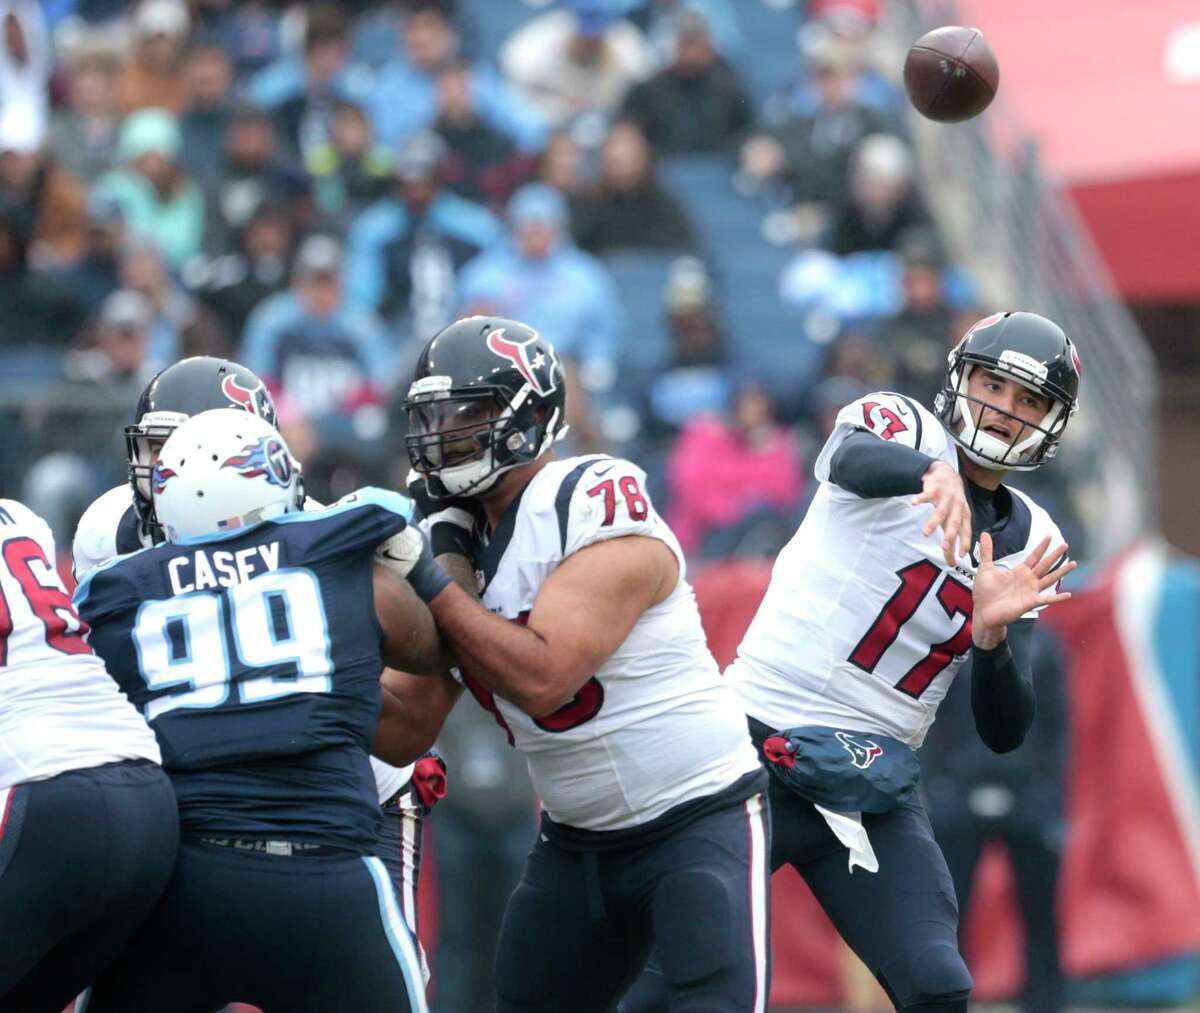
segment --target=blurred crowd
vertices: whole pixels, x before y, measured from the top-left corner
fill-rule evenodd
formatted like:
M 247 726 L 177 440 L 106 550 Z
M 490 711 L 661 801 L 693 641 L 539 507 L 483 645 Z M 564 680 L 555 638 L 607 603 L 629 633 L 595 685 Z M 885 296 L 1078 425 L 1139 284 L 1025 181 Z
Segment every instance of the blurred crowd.
M 267 379 L 311 494 L 323 501 L 367 482 L 401 488 L 406 468 L 399 406 L 420 344 L 459 315 L 488 312 L 528 321 L 553 341 L 568 368 L 569 452 L 611 450 L 643 465 L 655 500 L 694 559 L 774 555 L 795 529 L 813 492 L 812 462 L 840 407 L 873 389 L 895 389 L 932 404 L 951 344 L 985 312 L 970 277 L 950 260 L 925 200 L 897 78 L 876 55 L 883 0 L 414 0 L 327 3 L 254 0 L 0 0 L 0 452 L 0 488 L 44 515 L 67 546 L 79 514 L 96 495 L 125 478 L 121 432 L 147 379 L 182 355 L 227 354 Z M 456 783 L 438 818 L 439 858 L 451 867 L 489 868 L 488 876 L 443 878 L 438 1009 L 476 1009 L 489 990 L 491 940 L 530 831 L 533 804 L 516 756 L 478 724 L 482 712 L 458 707 L 447 732 Z M 1078 553 L 1082 542 L 1051 468 L 1033 478 Z
M 479 311 L 526 319 L 553 340 L 569 365 L 573 450 L 609 449 L 638 459 L 691 554 L 772 553 L 795 525 L 812 490 L 809 462 L 837 407 L 869 388 L 894 387 L 929 401 L 939 386 L 947 345 L 980 313 L 969 278 L 948 261 L 921 192 L 898 85 L 875 62 L 878 0 L 812 0 L 807 5 L 719 0 L 418 1 L 334 4 L 209 0 L 8 0 L 0 5 L 0 403 L 10 436 L 0 453 L 4 487 L 46 514 L 62 537 L 91 497 L 122 478 L 119 434 L 142 383 L 180 355 L 232 355 L 269 380 L 315 496 L 333 496 L 367 480 L 395 485 L 403 478 L 398 402 L 419 344 L 456 316 Z

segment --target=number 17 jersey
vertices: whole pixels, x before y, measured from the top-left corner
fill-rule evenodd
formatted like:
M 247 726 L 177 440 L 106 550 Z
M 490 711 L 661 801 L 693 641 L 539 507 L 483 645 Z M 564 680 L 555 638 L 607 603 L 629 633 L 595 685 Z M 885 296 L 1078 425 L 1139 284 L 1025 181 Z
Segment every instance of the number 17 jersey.
M 766 595 L 726 675 L 734 683 L 749 715 L 776 729 L 805 725 L 822 725 L 890 736 L 919 748 L 954 677 L 969 652 L 977 545 L 951 569 L 942 557 L 942 529 L 923 535 L 933 507 L 912 505 L 910 496 L 864 499 L 830 482 L 831 457 L 848 435 L 860 430 L 909 447 L 959 469 L 956 445 L 937 417 L 910 399 L 893 393 L 873 393 L 843 408 L 814 468 L 821 484 L 802 525 L 777 558 Z M 996 494 L 1012 498 L 1006 518 L 991 530 L 996 565 L 1009 568 L 1019 562 L 1049 533 L 1054 547 L 1063 541 L 1049 514 L 1022 493 L 1004 486 Z

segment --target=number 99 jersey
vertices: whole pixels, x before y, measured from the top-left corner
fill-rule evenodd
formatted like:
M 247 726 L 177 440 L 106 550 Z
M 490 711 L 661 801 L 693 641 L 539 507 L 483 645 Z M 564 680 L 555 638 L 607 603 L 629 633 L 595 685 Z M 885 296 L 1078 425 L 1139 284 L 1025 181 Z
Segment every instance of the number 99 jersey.
M 243 529 L 149 548 L 113 559 L 85 575 L 75 594 L 80 613 L 92 627 L 91 643 L 155 732 L 179 800 L 182 832 L 269 836 L 337 845 L 368 854 L 373 849 L 379 810 L 368 756 L 379 710 L 380 633 L 373 605 L 373 562 L 375 546 L 404 528 L 412 506 L 407 499 L 381 490 L 363 489 L 327 509 L 293 513 Z
M 814 468 L 820 487 L 801 526 L 776 559 L 768 591 L 726 675 L 734 683 L 750 715 L 775 729 L 820 724 L 891 736 L 918 748 L 971 645 L 971 619 L 977 546 L 952 569 L 944 563 L 940 528 L 927 537 L 922 533 L 934 507 L 911 505 L 911 496 L 864 499 L 831 483 L 829 469 L 833 454 L 849 434 L 862 430 L 959 467 L 955 443 L 935 415 L 904 396 L 875 392 L 843 408 Z M 1022 493 L 1003 485 L 996 495 L 1012 497 L 1006 519 L 991 531 L 996 565 L 1006 568 L 1019 562 L 1049 533 L 1054 547 L 1063 541 L 1049 514 Z
M 563 708 L 538 720 L 487 692 L 464 670 L 462 679 L 479 703 L 492 712 L 515 746 L 526 754 L 532 782 L 549 817 L 558 824 L 589 831 L 624 830 L 644 825 L 680 803 L 718 793 L 759 768 L 736 697 L 722 679 L 706 642 L 678 542 L 645 495 L 645 473 L 628 462 L 606 456 L 555 460 L 540 470 L 497 526 L 489 543 L 475 554 L 484 584 L 482 601 L 489 609 L 514 622 L 525 622 L 542 584 L 569 555 L 594 543 L 621 536 L 642 536 L 663 540 L 679 560 L 679 579 L 668 597 L 642 614 L 626 639 Z

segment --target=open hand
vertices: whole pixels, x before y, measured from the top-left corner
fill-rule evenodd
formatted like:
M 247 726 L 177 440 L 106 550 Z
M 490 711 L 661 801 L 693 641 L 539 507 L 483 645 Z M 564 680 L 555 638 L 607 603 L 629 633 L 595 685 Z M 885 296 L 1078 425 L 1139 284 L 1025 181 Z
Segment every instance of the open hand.
M 1056 591 L 1057 583 L 1077 566 L 1075 561 L 1062 562 L 1068 547 L 1065 543 L 1050 552 L 1050 536 L 1046 536 L 1022 562 L 1011 569 L 998 568 L 993 561 L 993 547 L 990 535 L 986 532 L 980 535 L 979 562 L 974 583 L 972 629 L 973 643 L 982 648 L 992 648 L 1003 638 L 1006 627 L 1033 609 L 1070 599 L 1070 593 Z
M 922 479 L 923 491 L 912 500 L 913 505 L 932 503 L 934 510 L 922 533 L 926 538 L 941 526 L 943 532 L 943 556 L 948 566 L 954 567 L 959 557 L 969 555 L 972 545 L 972 527 L 970 507 L 961 477 L 953 467 L 944 461 L 938 460 L 929 465 Z

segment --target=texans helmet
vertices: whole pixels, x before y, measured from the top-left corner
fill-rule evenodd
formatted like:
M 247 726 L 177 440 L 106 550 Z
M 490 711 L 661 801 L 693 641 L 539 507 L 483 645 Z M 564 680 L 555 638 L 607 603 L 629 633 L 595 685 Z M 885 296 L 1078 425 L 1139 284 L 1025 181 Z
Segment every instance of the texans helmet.
M 503 318 L 474 316 L 453 323 L 431 338 L 419 357 L 404 406 L 408 422 L 406 444 L 412 466 L 425 480 L 429 493 L 435 497 L 480 495 L 492 488 L 505 471 L 538 458 L 566 433 L 564 375 L 554 347 L 529 325 Z
M 276 423 L 276 409 L 265 383 L 252 371 L 236 362 L 208 356 L 185 358 L 161 371 L 148 384 L 139 398 L 134 423 L 124 428 L 129 480 L 132 488 L 135 513 L 145 529 L 157 527 L 150 485 L 155 452 L 185 420 L 206 411 L 219 408 L 244 409 L 263 419 L 273 427 Z
M 991 315 L 975 323 L 951 352 L 944 384 L 934 403 L 938 415 L 968 458 L 989 469 L 1026 471 L 1036 469 L 1055 455 L 1069 419 L 1078 409 L 1078 394 L 1082 369 L 1076 347 L 1057 324 L 1032 312 L 1006 312 Z M 1019 425 L 1015 439 L 1007 442 L 978 428 L 970 403 L 988 404 L 967 394 L 968 377 L 975 366 L 1014 380 L 1049 399 L 1051 407 L 1037 425 L 1025 422 L 1003 411 Z

